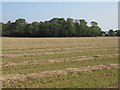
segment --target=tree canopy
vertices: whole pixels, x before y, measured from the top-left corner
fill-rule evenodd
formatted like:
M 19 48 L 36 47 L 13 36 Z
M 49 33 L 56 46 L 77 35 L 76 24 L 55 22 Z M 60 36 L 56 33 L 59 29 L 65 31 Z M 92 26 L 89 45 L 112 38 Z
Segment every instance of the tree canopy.
M 70 18 L 67 18 L 66 20 L 63 18 L 54 18 L 48 21 L 40 22 L 35 22 L 29 23 L 25 21 L 27 20 L 20 18 L 18 19 L 14 22 L 9 21 L 6 23 L 2 23 L 2 36 L 6 36 L 19 37 L 89 37 L 100 36 L 102 35 L 102 31 L 100 27 L 99 27 L 97 22 L 93 21 L 90 22 L 91 26 L 88 26 L 86 21 L 83 19 L 77 21 L 77 23 L 74 19 Z M 117 30 L 117 35 L 119 35 L 119 33 Z M 111 31 L 110 34 L 113 34 Z

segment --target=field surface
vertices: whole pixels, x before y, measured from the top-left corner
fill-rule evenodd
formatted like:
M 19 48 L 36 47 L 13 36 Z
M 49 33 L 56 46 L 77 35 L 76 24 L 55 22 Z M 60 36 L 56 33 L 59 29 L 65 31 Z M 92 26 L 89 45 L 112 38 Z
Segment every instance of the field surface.
M 113 88 L 118 86 L 118 38 L 116 37 L 92 37 L 94 38 L 88 37 L 90 38 L 2 38 L 2 54 L 3 86 L 5 88 L 7 87 L 12 88 L 19 88 L 17 87 L 26 88 Z

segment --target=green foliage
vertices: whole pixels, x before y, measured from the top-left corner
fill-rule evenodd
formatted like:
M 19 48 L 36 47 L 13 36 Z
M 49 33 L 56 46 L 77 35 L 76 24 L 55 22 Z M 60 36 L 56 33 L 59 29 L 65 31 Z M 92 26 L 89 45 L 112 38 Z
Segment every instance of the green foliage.
M 109 36 L 115 36 L 115 33 L 112 28 L 111 30 L 110 28 L 109 32 Z
M 99 24 L 97 22 L 93 21 L 91 23 L 92 26 L 97 26 Z
M 0 37 L 2 34 L 2 23 L 0 21 Z
M 120 30 L 119 30 L 114 31 L 116 32 L 116 36 L 120 36 Z
M 102 34 L 101 29 L 97 24 L 97 22 L 93 21 L 91 23 L 92 26 L 90 28 L 91 32 L 90 33 L 91 36 L 101 36 Z
M 74 37 L 78 36 L 76 37 L 82 37 L 80 36 L 85 37 L 96 36 L 100 36 L 101 34 L 101 30 L 97 23 L 98 22 L 92 21 L 91 24 L 92 26 L 91 27 L 87 26 L 87 22 L 83 19 L 78 21 L 80 22 L 79 23 L 73 22 L 75 21 L 71 18 L 67 18 L 66 20 L 63 18 L 54 18 L 49 21 L 41 22 L 37 22 L 27 23 L 24 18 L 23 20 L 22 18 L 18 19 L 14 22 L 8 21 L 7 23 L 3 23 L 3 31 L 2 35 L 4 36 L 8 36 L 23 37 Z

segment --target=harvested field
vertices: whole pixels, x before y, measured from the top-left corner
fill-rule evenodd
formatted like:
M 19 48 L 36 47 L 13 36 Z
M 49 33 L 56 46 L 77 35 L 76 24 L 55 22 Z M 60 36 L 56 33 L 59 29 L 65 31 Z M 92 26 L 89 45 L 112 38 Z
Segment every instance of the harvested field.
M 3 87 L 6 88 L 59 88 L 113 88 L 111 87 L 117 88 L 118 86 L 118 67 L 119 69 L 118 60 L 118 38 L 116 37 L 92 37 L 86 38 L 80 37 L 82 38 L 2 38 L 2 52 L 3 54 L 1 55 L 2 59 L 2 64 L 3 76 L 2 81 L 3 79 Z

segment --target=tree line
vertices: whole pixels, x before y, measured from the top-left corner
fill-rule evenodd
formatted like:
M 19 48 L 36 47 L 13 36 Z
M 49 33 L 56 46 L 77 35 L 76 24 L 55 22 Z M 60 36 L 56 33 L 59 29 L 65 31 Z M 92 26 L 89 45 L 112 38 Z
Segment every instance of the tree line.
M 67 18 L 66 20 L 63 18 L 54 18 L 48 21 L 41 22 L 37 22 L 27 23 L 25 19 L 20 18 L 18 19 L 14 22 L 9 21 L 6 23 L 1 23 L 2 25 L 2 36 L 21 37 L 91 37 L 102 36 L 104 34 L 106 35 L 104 31 L 102 31 L 100 27 L 99 27 L 97 22 L 93 21 L 90 22 L 91 26 L 88 26 L 86 21 L 83 19 L 79 20 L 75 20 L 71 18 Z M 108 36 L 113 36 L 113 31 L 115 35 L 120 36 L 120 31 L 118 30 L 117 29 L 116 33 L 112 30 L 108 30 L 110 31 Z

